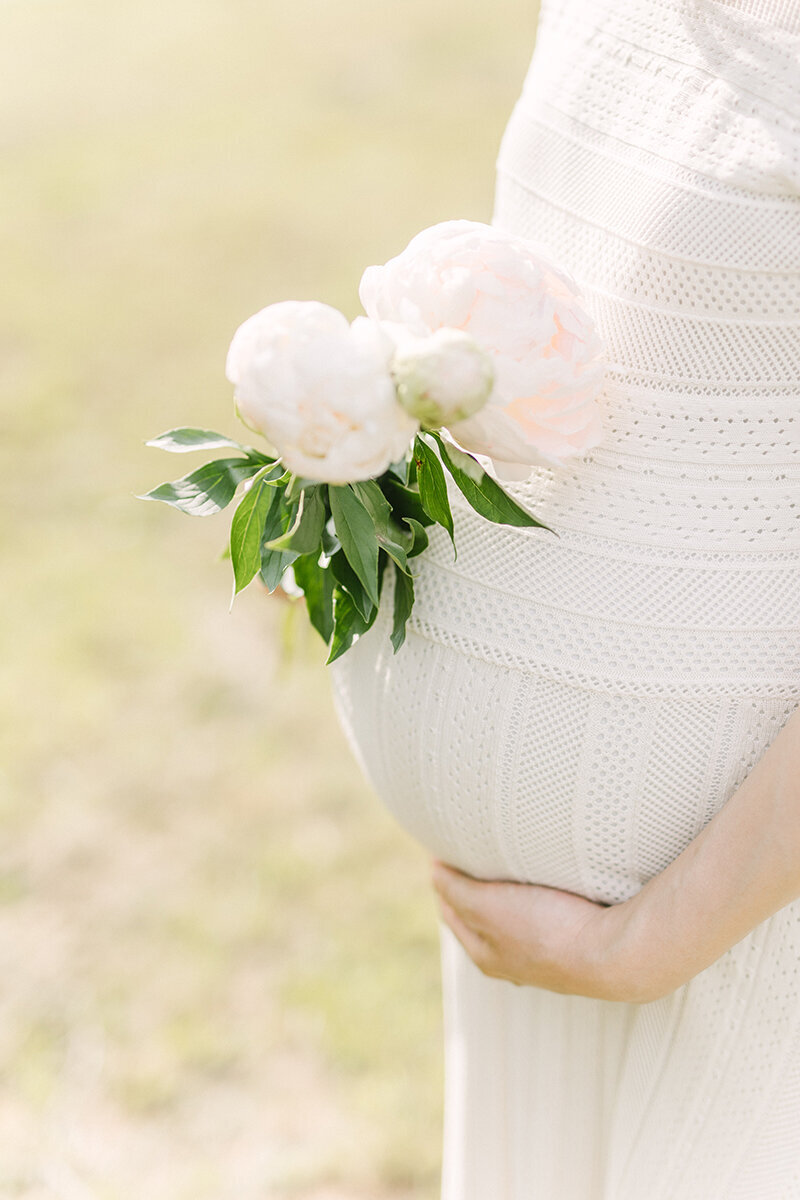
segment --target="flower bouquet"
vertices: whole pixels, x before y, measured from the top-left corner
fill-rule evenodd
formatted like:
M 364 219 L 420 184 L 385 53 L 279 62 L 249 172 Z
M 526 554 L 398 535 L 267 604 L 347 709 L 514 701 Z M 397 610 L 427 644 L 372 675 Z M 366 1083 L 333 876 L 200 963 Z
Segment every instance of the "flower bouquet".
M 392 646 L 398 651 L 414 601 L 414 559 L 425 550 L 430 525 L 443 525 L 456 547 L 445 472 L 475 510 L 489 521 L 516 526 L 545 526 L 509 496 L 497 479 L 525 479 L 534 465 L 556 465 L 597 445 L 602 433 L 596 397 L 604 375 L 601 343 L 570 277 L 547 260 L 532 243 L 485 224 L 458 219 L 436 225 L 417 234 L 399 256 L 364 272 L 358 292 L 366 313 L 349 323 L 343 314 L 322 302 L 281 301 L 245 320 L 233 337 L 226 366 L 240 420 L 265 441 L 266 451 L 201 428 L 175 428 L 146 443 L 171 452 L 224 449 L 226 453 L 180 479 L 162 484 L 140 498 L 162 501 L 195 516 L 208 516 L 228 506 L 241 484 L 244 492 L 232 518 L 229 543 L 235 594 L 257 577 L 271 593 L 280 583 L 304 595 L 310 620 L 328 647 L 328 663 L 342 655 L 376 620 L 386 570 L 394 571 Z

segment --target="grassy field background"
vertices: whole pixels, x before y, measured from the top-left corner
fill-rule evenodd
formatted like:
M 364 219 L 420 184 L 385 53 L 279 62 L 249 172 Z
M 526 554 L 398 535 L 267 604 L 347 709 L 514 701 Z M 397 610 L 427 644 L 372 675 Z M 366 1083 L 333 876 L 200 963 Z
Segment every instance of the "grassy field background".
M 490 219 L 496 150 L 532 50 L 536 12 L 527 1 L 377 4 L 372 0 L 7 0 L 0 4 L 1 313 L 3 616 L 0 626 L 0 820 L 0 1196 L 32 1200 L 333 1200 L 432 1199 L 437 1195 L 441 1128 L 441 1028 L 437 931 L 426 856 L 392 823 L 358 774 L 332 712 L 321 650 L 299 612 L 250 588 L 229 615 L 229 564 L 217 560 L 226 538 L 226 516 L 198 521 L 132 497 L 190 464 L 145 448 L 144 440 L 175 424 L 207 425 L 237 435 L 223 359 L 233 330 L 250 312 L 280 298 L 319 298 L 355 316 L 360 271 L 395 254 L 422 227 L 451 216 Z

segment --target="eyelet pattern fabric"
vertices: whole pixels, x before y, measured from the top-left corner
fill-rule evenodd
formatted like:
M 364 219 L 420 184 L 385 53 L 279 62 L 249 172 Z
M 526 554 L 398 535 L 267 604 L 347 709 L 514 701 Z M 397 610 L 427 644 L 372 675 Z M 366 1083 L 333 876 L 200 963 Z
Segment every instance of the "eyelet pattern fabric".
M 406 830 L 432 853 L 477 877 L 556 886 L 611 905 L 629 899 L 682 852 L 730 798 L 800 703 L 800 8 L 783 0 L 544 0 L 532 63 L 498 149 L 494 224 L 531 239 L 572 274 L 608 348 L 609 369 L 600 398 L 606 437 L 592 453 L 558 468 L 542 467 L 508 490 L 550 529 L 514 529 L 488 524 L 450 487 L 459 556 L 439 529 L 416 564 L 416 599 L 406 644 L 395 657 L 389 643 L 391 587 L 387 587 L 377 625 L 331 668 L 335 700 L 344 729 L 379 797 Z M 446 1083 L 443 1200 L 800 1200 L 800 901 L 782 909 L 674 994 L 642 1007 L 559 995 L 482 976 L 448 928 L 442 925 Z

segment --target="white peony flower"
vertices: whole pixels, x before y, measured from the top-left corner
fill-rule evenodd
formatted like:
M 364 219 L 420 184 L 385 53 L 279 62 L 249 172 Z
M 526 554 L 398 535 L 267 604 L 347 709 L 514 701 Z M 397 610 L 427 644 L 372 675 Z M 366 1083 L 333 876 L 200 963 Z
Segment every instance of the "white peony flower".
M 398 403 L 388 367 L 396 342 L 372 320 L 359 316 L 350 324 L 340 311 L 316 301 L 283 301 L 268 306 L 245 321 L 235 333 L 227 356 L 226 375 L 234 386 L 237 411 L 244 423 L 267 439 L 291 471 L 314 480 L 340 484 L 375 477 L 404 455 L 419 425 Z
M 448 426 L 449 432 L 464 448 L 491 458 L 498 473 L 508 478 L 526 478 L 534 464 L 561 464 L 565 459 L 584 453 L 601 441 L 602 429 L 596 397 L 603 381 L 602 344 L 570 276 L 550 263 L 534 244 L 494 226 L 459 219 L 434 225 L 415 236 L 403 252 L 382 266 L 369 266 L 361 279 L 360 298 L 368 315 L 377 320 L 402 323 L 420 337 L 446 326 L 466 331 L 493 359 L 496 383 L 488 402 L 476 414 Z
M 464 331 L 444 327 L 425 337 L 410 336 L 401 341 L 390 364 L 390 371 L 396 385 L 398 400 L 404 408 L 427 428 L 438 428 L 473 416 L 486 402 L 491 392 L 494 380 L 494 367 L 491 357 Z

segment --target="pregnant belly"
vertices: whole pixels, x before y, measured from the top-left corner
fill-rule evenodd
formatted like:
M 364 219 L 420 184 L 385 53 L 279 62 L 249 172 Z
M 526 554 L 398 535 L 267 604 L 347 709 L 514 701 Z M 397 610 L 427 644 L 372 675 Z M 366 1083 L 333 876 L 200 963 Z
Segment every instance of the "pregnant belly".
M 372 630 L 330 668 L 336 709 L 350 743 L 377 795 L 407 832 L 435 855 L 478 877 L 512 879 L 560 887 L 609 903 L 626 899 L 681 852 L 745 777 L 796 706 L 798 697 L 766 684 L 745 660 L 743 677 L 729 630 L 726 653 L 731 673 L 721 680 L 716 662 L 718 630 L 663 633 L 659 675 L 646 660 L 632 673 L 625 644 L 641 657 L 639 626 L 608 618 L 604 642 L 598 622 L 561 608 L 538 609 L 535 601 L 505 595 L 444 568 L 440 544 L 421 563 L 414 623 L 400 652 L 393 656 L 388 635 L 388 601 Z M 690 679 L 685 674 L 686 638 L 693 639 L 699 663 Z M 485 629 L 501 612 L 508 612 L 505 630 Z M 751 652 L 752 631 L 742 635 L 741 659 Z M 507 644 L 522 647 L 515 659 L 502 648 Z M 597 662 L 605 656 L 606 675 L 598 674 Z

